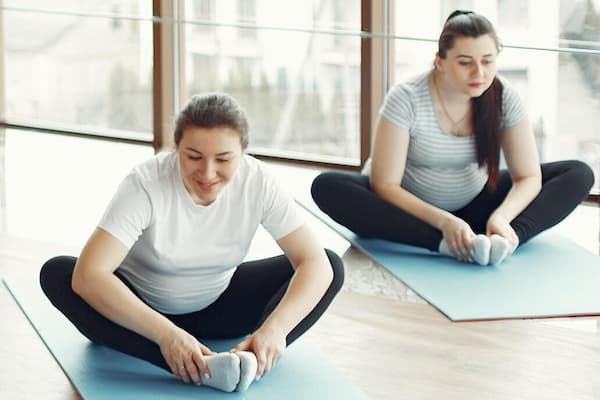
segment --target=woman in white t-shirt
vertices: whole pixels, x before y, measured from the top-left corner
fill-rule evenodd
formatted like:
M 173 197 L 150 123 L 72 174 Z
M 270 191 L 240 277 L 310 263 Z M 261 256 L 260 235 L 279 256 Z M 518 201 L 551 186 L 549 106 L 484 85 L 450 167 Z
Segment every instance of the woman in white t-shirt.
M 361 236 L 380 238 L 426 248 L 465 262 L 475 262 L 482 265 L 499 264 L 521 244 L 565 218 L 588 194 L 594 180 L 592 170 L 582 162 L 574 160 L 540 164 L 532 130 L 525 111 L 517 94 L 507 81 L 496 75 L 496 61 L 500 46 L 495 30 L 485 17 L 469 11 L 455 11 L 447 19 L 440 36 L 433 69 L 410 81 L 391 88 L 380 111 L 371 157 L 363 173 L 327 172 L 317 177 L 312 186 L 312 195 L 318 206 L 335 220 Z M 504 155 L 508 169 L 499 171 L 500 149 Z
M 243 390 L 274 367 L 288 345 L 310 328 L 327 308 L 343 283 L 343 266 L 339 257 L 321 247 L 310 232 L 292 198 L 277 185 L 263 163 L 244 153 L 248 143 L 248 128 L 245 115 L 235 100 L 228 95 L 215 93 L 193 97 L 176 120 L 175 141 L 177 151 L 160 154 L 133 169 L 120 185 L 97 228 L 78 257 L 55 257 L 43 266 L 40 276 L 42 288 L 50 300 L 91 341 L 143 359 L 170 371 L 186 383 L 204 384 L 228 391 Z M 286 254 L 263 260 L 243 262 L 258 225 L 264 226 Z M 198 340 L 214 338 L 237 338 L 246 336 L 230 353 L 215 354 Z

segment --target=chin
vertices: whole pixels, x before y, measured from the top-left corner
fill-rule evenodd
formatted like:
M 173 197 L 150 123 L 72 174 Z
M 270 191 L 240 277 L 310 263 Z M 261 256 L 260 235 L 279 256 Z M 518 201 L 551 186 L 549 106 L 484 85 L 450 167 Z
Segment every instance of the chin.
M 486 87 L 484 88 L 470 88 L 469 93 L 470 97 L 475 98 L 479 97 L 490 87 Z
M 216 200 L 217 196 L 213 196 L 209 197 L 203 196 L 204 197 L 199 197 L 199 199 L 201 202 L 200 204 L 204 206 L 207 206 L 214 202 Z

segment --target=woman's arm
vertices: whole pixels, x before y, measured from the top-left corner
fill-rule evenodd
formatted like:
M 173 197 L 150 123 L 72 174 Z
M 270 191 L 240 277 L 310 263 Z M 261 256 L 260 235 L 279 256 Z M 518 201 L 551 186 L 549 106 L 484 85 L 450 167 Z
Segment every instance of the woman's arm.
M 400 186 L 404 174 L 410 137 L 406 130 L 398 127 L 382 116 L 378 121 L 372 154 L 372 167 L 370 177 L 370 183 L 374 192 L 384 199 L 412 215 L 441 230 L 441 226 L 448 217 L 450 213 L 431 205 L 415 196 Z
M 317 241 L 308 226 L 305 224 L 277 241 L 280 246 L 290 261 L 295 271 L 286 292 L 281 301 L 259 329 L 247 339 L 236 346 L 234 350 L 254 350 L 258 362 L 257 379 L 273 367 L 285 350 L 286 342 L 286 337 L 295 326 L 310 313 L 321 299 L 332 281 L 333 277 L 332 268 L 324 250 Z
M 503 131 L 501 144 L 507 165 L 512 181 L 512 187 L 505 199 L 489 218 L 487 230 L 488 234 L 497 233 L 509 240 L 516 247 L 518 240 L 512 229 L 507 225 L 533 201 L 541 189 L 541 170 L 533 133 L 527 118 L 523 118 L 517 125 Z
M 304 225 L 277 241 L 295 269 L 294 273 L 287 290 L 280 303 L 266 320 L 264 324 L 276 326 L 287 334 L 314 308 L 323 296 L 333 279 L 333 273 L 332 268 L 324 250 L 315 238 L 308 225 Z
M 72 284 L 73 290 L 97 311 L 109 319 L 155 342 L 160 338 L 162 332 L 167 328 L 170 323 L 167 319 L 146 305 L 132 293 L 129 289 L 114 273 L 125 257 L 128 250 L 121 242 L 112 235 L 102 229 L 97 228 L 89 239 L 77 261 L 73 275 Z
M 125 257 L 128 250 L 119 240 L 105 230 L 97 228 L 92 235 L 85 246 L 76 264 L 72 281 L 72 289 L 92 307 L 105 317 L 120 325 L 141 335 L 158 344 L 167 362 L 175 374 L 185 381 L 190 377 L 195 381 L 200 382 L 195 365 L 204 373 L 209 373 L 205 363 L 200 353 L 211 354 L 210 350 L 204 347 L 194 353 L 192 357 L 183 352 L 198 348 L 195 339 L 177 327 L 165 317 L 142 302 L 114 273 Z M 185 365 L 187 372 L 185 376 L 181 373 L 181 365 Z
M 404 173 L 410 137 L 406 130 L 398 127 L 382 116 L 378 123 L 372 153 L 372 168 L 370 178 L 370 183 L 374 192 L 384 199 L 406 212 L 423 221 L 442 232 L 450 250 L 458 258 L 466 261 L 471 259 L 470 252 L 475 234 L 466 222 L 446 211 L 432 205 L 420 199 L 404 189 L 400 186 Z

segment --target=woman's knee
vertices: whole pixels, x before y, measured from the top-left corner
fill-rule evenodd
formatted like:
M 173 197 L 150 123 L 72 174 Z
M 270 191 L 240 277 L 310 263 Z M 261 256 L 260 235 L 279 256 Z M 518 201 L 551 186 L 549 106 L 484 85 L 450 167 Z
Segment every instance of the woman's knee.
M 581 200 L 585 199 L 588 195 L 594 183 L 594 174 L 589 165 L 582 161 L 578 160 L 569 160 L 565 161 L 567 170 L 566 175 L 568 175 L 568 181 L 571 186 L 570 189 L 574 194 L 578 194 Z
M 49 299 L 54 300 L 59 293 L 64 293 L 65 290 L 70 290 L 72 275 L 76 260 L 76 258 L 68 256 L 58 256 L 47 261 L 42 267 L 39 274 L 40 286 Z
M 337 180 L 335 172 L 323 172 L 314 179 L 311 186 L 311 193 L 312 197 L 316 203 L 320 206 L 325 203 L 326 205 L 331 198 L 332 194 L 332 186 L 335 186 Z
M 332 269 L 333 275 L 332 281 L 329 287 L 328 291 L 335 293 L 340 291 L 343 285 L 345 277 L 345 274 L 343 262 L 337 254 L 331 250 L 325 249 L 328 258 Z
M 594 173 L 590 166 L 586 163 L 582 161 L 576 160 L 571 160 L 571 169 L 577 180 L 580 184 L 583 190 L 588 194 L 594 183 Z
M 590 166 L 585 162 L 578 160 L 564 160 L 560 161 L 552 162 L 542 164 L 542 175 L 545 175 L 545 179 L 551 179 L 560 176 L 568 175 L 568 179 L 569 183 L 577 185 L 589 191 L 594 183 L 594 174 Z

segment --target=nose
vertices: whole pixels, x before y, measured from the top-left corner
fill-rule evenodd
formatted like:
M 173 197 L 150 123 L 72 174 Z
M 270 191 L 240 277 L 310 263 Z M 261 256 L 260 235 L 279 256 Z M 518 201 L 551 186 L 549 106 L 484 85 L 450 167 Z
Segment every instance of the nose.
M 209 160 L 205 160 L 200 166 L 199 171 L 198 169 L 198 174 L 201 180 L 205 182 L 211 181 L 215 176 L 216 175 L 216 171 L 215 166 L 213 162 Z
M 480 63 L 475 63 L 474 76 L 476 77 L 480 77 L 484 76 L 484 68 L 482 64 Z

